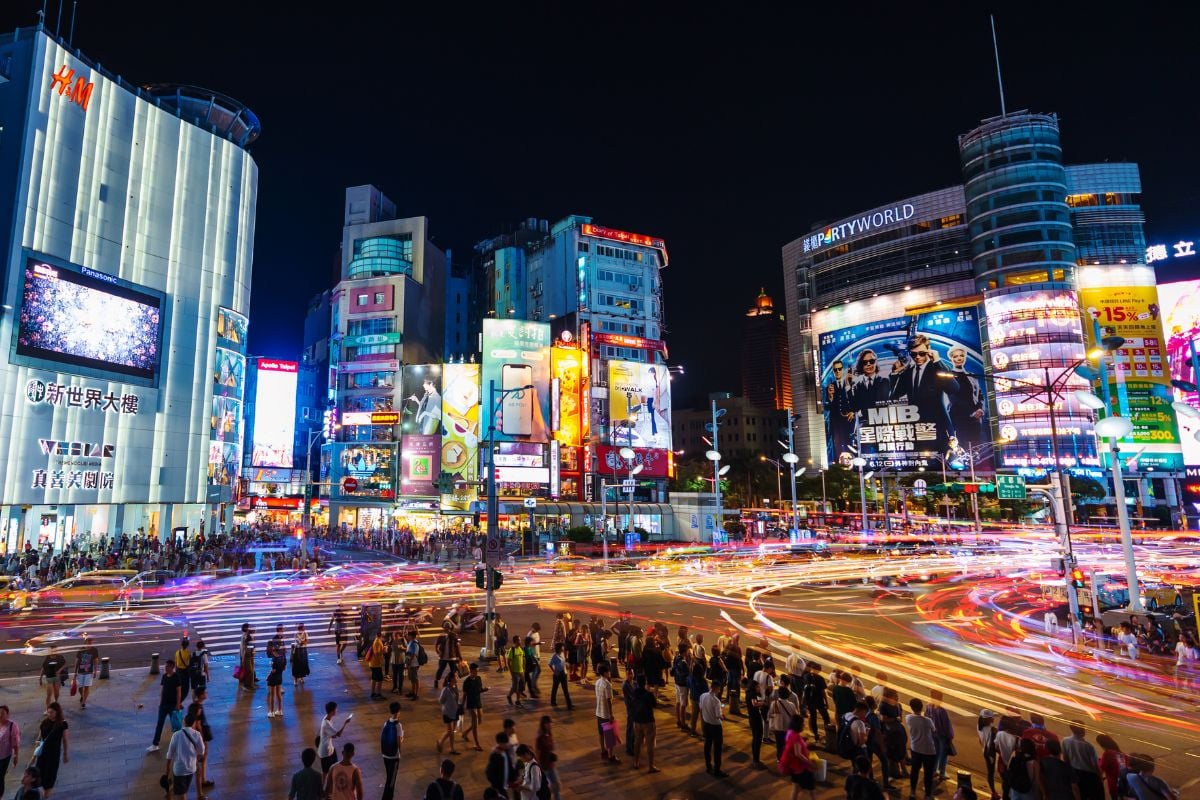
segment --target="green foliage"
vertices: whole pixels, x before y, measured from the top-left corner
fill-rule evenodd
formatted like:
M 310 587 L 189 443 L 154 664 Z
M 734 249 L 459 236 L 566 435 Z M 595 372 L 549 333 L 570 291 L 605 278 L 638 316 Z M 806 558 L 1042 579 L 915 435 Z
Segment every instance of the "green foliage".
M 572 542 L 581 543 L 590 543 L 594 541 L 595 534 L 593 530 L 590 526 L 575 526 L 567 529 L 566 534 L 566 538 Z

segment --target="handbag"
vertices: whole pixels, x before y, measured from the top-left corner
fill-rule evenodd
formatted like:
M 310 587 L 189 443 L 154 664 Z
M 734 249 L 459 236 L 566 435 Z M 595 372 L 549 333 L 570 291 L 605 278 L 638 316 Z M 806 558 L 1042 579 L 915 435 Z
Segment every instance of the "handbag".
M 70 696 L 76 696 L 78 689 L 77 680 L 72 678 L 70 686 Z
M 243 668 L 239 665 L 234 668 L 233 673 L 233 677 L 237 680 L 241 680 L 243 676 Z
M 183 728 L 183 714 L 181 710 L 175 709 L 170 712 L 169 719 L 172 731 L 177 732 Z
M 615 720 L 612 720 L 602 723 L 601 728 L 604 736 L 605 748 L 610 751 L 613 750 L 622 743 Z

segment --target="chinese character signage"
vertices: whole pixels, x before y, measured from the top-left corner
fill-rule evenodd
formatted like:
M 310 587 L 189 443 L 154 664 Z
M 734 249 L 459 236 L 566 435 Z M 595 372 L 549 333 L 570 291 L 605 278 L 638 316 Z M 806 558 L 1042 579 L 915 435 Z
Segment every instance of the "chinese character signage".
M 973 459 L 976 471 L 992 469 L 985 383 L 976 376 L 983 373 L 983 358 L 980 346 L 978 306 L 967 306 L 887 319 L 826 332 L 820 335 L 821 381 L 829 462 L 848 465 L 858 452 L 868 461 L 868 469 L 894 468 L 899 469 L 940 468 L 944 458 L 948 465 L 960 464 L 968 469 Z
M 1169 377 L 1195 384 L 1200 377 L 1200 280 L 1190 280 L 1160 285 L 1158 289 Z M 1196 438 L 1200 433 L 1200 420 L 1177 413 L 1184 463 L 1189 468 L 1200 467 L 1200 442 Z M 1174 389 L 1174 398 L 1187 403 L 1194 408 L 1200 409 L 1200 397 L 1195 393 Z M 1199 473 L 1191 477 L 1194 484 Z
M 1089 348 L 1096 348 L 1105 337 L 1119 336 L 1126 341 L 1107 361 L 1107 376 L 1113 411 L 1131 420 L 1134 432 L 1124 442 L 1142 451 L 1138 462 L 1142 469 L 1177 469 L 1183 466 L 1182 455 L 1172 402 L 1173 398 L 1158 295 L 1152 268 L 1134 267 L 1123 270 L 1121 274 L 1142 279 L 1130 281 L 1144 285 L 1121 285 L 1122 278 L 1085 270 L 1080 271 L 1080 302 L 1085 313 L 1084 326 Z M 1088 286 L 1089 280 L 1105 285 Z
M 444 503 L 451 508 L 467 510 L 479 494 L 476 482 L 480 478 L 478 458 L 480 439 L 480 394 L 479 390 L 480 364 L 444 364 L 443 373 L 441 458 L 441 470 L 453 475 L 456 481 L 464 482 L 456 486 L 452 495 L 443 497 Z
M 48 458 L 47 467 L 33 470 L 30 488 L 37 490 L 55 489 L 60 490 L 78 489 L 87 490 L 114 489 L 114 478 L 113 465 L 117 449 L 115 444 L 106 443 L 39 439 L 38 443 L 42 453 Z
M 128 393 L 118 394 L 95 387 L 62 384 L 35 379 L 29 381 L 26 386 L 26 400 L 32 404 L 45 404 L 93 411 L 108 414 L 125 414 L 136 415 L 139 411 L 139 395 Z
M 482 403 L 481 429 L 484 439 L 490 425 L 494 420 L 496 440 L 548 442 L 550 438 L 550 326 L 544 323 L 507 319 L 485 319 L 482 324 L 483 358 L 481 381 Z M 490 387 L 495 388 L 495 397 L 491 396 Z
M 436 495 L 434 484 L 440 473 L 440 457 L 443 428 L 441 383 L 442 364 L 406 365 L 403 372 L 401 411 L 402 451 L 401 495 Z

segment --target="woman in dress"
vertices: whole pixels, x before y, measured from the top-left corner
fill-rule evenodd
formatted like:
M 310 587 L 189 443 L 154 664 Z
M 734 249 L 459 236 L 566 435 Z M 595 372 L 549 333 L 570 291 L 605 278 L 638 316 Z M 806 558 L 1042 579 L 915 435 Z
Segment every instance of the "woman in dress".
M 40 747 L 40 754 L 35 757 L 35 766 L 39 769 L 43 798 L 48 800 L 56 783 L 60 760 L 65 763 L 69 761 L 69 749 L 68 724 L 65 719 L 59 702 L 52 702 L 46 709 L 45 718 L 40 724 L 38 736 L 38 744 L 35 749 Z
M 292 658 L 292 675 L 296 686 L 303 687 L 305 678 L 310 674 L 310 670 L 307 650 L 308 646 L 308 635 L 302 622 L 298 624 Z
M 282 709 L 282 685 L 283 675 L 287 662 L 282 646 L 276 647 L 270 661 L 271 669 L 267 679 L 268 693 L 268 718 L 283 716 Z
M 239 648 L 239 663 L 241 670 L 240 689 L 253 690 L 257 681 L 255 673 L 255 666 L 253 656 L 254 652 L 252 630 L 248 622 L 242 624 L 242 637 Z
M 454 750 L 455 742 L 455 727 L 460 714 L 460 701 L 457 683 L 456 671 L 452 669 L 448 674 L 439 696 L 439 700 L 445 731 L 437 742 L 437 753 L 442 753 L 444 743 L 448 743 L 450 747 L 449 755 L 460 755 L 459 751 Z

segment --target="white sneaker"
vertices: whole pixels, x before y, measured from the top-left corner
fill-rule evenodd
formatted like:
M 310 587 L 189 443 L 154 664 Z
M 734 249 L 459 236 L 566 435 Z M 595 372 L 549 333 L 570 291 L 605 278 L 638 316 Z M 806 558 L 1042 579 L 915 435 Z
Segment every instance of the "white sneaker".
M 338 658 L 336 662 L 337 665 L 342 665 L 344 664 L 344 660 L 342 658 Z
M 158 745 L 151 745 L 146 748 L 146 752 L 150 753 L 154 752 L 158 752 L 160 749 Z

